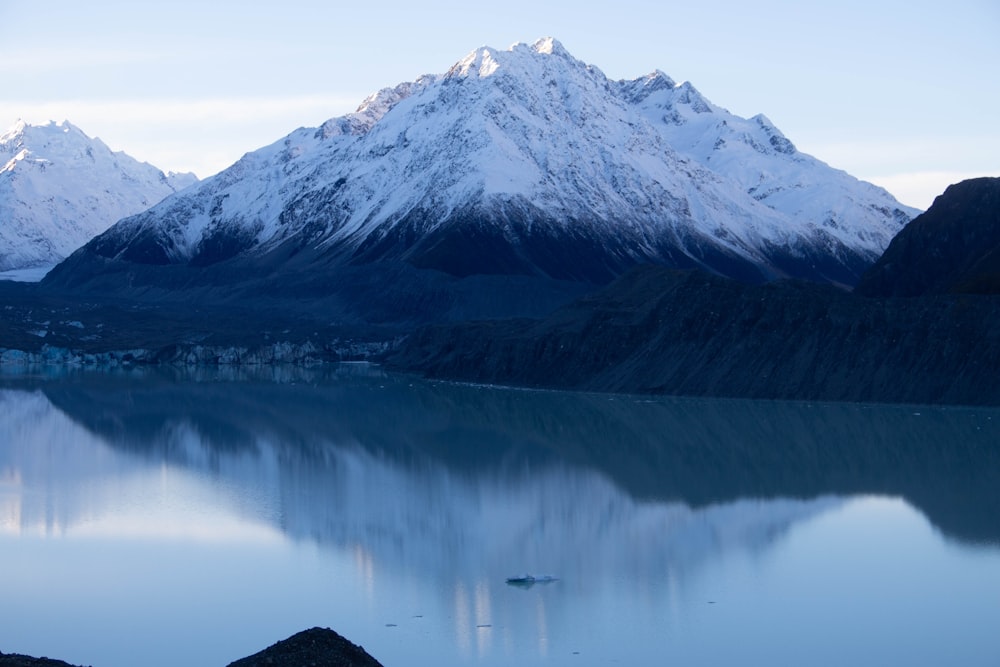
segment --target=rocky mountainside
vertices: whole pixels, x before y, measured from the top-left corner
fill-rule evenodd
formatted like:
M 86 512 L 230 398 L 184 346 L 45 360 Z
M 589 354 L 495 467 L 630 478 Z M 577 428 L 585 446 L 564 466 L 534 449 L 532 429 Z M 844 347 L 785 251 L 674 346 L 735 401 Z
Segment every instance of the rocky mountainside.
M 897 236 L 854 293 L 802 281 L 779 281 L 755 287 L 699 271 L 678 272 L 651 266 L 633 270 L 603 290 L 569 304 L 545 319 L 486 322 L 427 328 L 408 338 L 389 360 L 391 366 L 436 377 L 478 382 L 606 391 L 856 401 L 1000 404 L 1000 300 L 995 296 L 997 243 L 1000 239 L 1000 178 L 981 178 L 953 185 Z
M 263 278 L 298 294 L 303 283 L 315 287 L 317 277 L 340 284 L 343 267 L 380 267 L 391 263 L 454 277 L 515 275 L 593 285 L 606 283 L 636 264 L 651 262 L 673 267 L 700 268 L 755 284 L 787 275 L 850 286 L 879 255 L 891 238 L 917 211 L 904 207 L 885 192 L 798 152 L 763 116 L 743 120 L 708 102 L 689 84 L 678 85 L 660 72 L 632 81 L 611 81 L 595 67 L 577 61 L 554 39 L 504 49 L 478 48 L 442 75 L 430 75 L 371 95 L 355 113 L 329 120 L 317 129 L 299 129 L 273 145 L 248 154 L 224 172 L 112 227 L 50 275 L 50 285 L 88 285 L 104 291 L 128 283 L 132 290 L 243 284 Z
M 863 277 L 855 291 L 862 295 L 911 297 L 928 294 L 963 293 L 1000 294 L 1000 178 L 984 177 L 965 181 L 951 186 L 935 200 L 931 208 L 908 224 L 892 241 L 883 255 Z
M 987 296 L 887 299 L 865 298 L 815 284 L 783 281 L 753 287 L 700 271 L 678 271 L 646 265 L 631 272 L 598 293 L 579 300 L 540 320 L 511 320 L 428 327 L 409 337 L 386 365 L 430 377 L 482 383 L 595 391 L 807 400 L 827 400 L 920 403 L 1000 404 L 1000 300 Z
M 197 181 L 193 174 L 169 174 L 120 152 L 113 152 L 99 139 L 88 137 L 83 131 L 67 122 L 35 126 L 19 121 L 0 136 L 0 271 L 55 264 L 121 218 L 140 212 Z

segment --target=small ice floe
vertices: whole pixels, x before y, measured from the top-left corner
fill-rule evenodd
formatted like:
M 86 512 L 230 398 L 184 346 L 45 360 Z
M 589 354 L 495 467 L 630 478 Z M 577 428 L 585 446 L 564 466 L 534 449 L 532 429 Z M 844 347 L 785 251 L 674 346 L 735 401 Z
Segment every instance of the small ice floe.
M 537 576 L 528 574 L 522 576 L 508 577 L 505 582 L 509 585 L 525 588 L 529 588 L 537 584 L 546 584 L 558 581 L 558 578 L 548 575 L 541 575 Z

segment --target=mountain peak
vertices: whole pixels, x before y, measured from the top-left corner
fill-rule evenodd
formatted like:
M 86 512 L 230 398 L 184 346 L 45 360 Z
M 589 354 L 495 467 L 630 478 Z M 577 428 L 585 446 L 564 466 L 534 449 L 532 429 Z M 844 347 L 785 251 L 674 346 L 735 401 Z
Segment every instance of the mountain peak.
M 72 137 L 74 142 L 81 143 L 103 143 L 98 139 L 91 138 L 80 129 L 66 120 L 59 122 L 52 120 L 40 125 L 32 125 L 20 119 L 0 136 L 0 147 L 6 148 L 6 152 L 12 153 L 21 147 L 27 146 L 30 150 L 37 150 L 46 145 L 52 140 L 56 140 L 61 143 L 65 140 L 61 137 Z
M 61 123 L 57 123 L 54 121 L 50 121 L 50 125 L 57 129 L 58 129 L 65 133 L 75 132 L 76 133 L 83 134 L 86 136 L 80 128 L 74 125 L 67 120 L 64 119 Z
M 0 135 L 0 144 L 6 143 L 15 138 L 24 134 L 25 131 L 28 126 L 26 122 L 22 119 L 18 119 L 16 122 Z
M 551 36 L 538 39 L 531 47 L 536 52 L 542 54 L 564 56 L 569 56 L 569 53 L 558 40 Z
M 491 47 L 483 46 L 473 51 L 453 66 L 444 77 L 449 79 L 457 77 L 466 78 L 473 76 L 480 78 L 486 78 L 496 72 L 500 65 L 496 55 L 497 51 Z
M 655 93 L 662 91 L 671 91 L 677 87 L 676 81 L 658 69 L 645 76 L 629 81 L 624 80 L 618 82 L 623 98 L 633 104 L 639 104 Z
M 474 75 L 478 78 L 485 78 L 491 76 L 500 68 L 511 63 L 527 62 L 539 56 L 556 56 L 582 68 L 586 66 L 574 58 L 559 41 L 552 37 L 544 37 L 531 44 L 520 42 L 514 44 L 504 51 L 487 46 L 483 46 L 473 51 L 453 66 L 444 77 L 447 78 L 459 77 L 466 78 Z
M 635 263 L 650 262 L 706 269 L 752 282 L 789 275 L 851 285 L 910 216 L 887 194 L 799 153 L 766 119 L 742 119 L 710 103 L 689 83 L 678 85 L 659 69 L 634 81 L 612 82 L 597 68 L 572 57 L 557 40 L 550 37 L 500 50 L 485 45 L 470 52 L 442 76 L 429 76 L 374 93 L 354 113 L 327 121 L 319 130 L 301 130 L 256 152 L 213 179 L 123 222 L 88 246 L 90 253 L 114 261 L 200 266 L 272 261 L 277 272 L 293 253 L 296 265 L 354 266 L 399 263 L 461 277 L 476 274 L 541 276 L 564 281 L 605 282 Z

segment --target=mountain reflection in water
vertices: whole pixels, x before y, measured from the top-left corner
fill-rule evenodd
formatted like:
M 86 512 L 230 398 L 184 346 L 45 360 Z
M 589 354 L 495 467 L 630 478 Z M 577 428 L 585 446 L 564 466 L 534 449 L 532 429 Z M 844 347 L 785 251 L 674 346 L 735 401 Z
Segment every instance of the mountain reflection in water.
M 558 641 L 563 661 L 605 652 L 644 663 L 668 651 L 683 661 L 711 649 L 723 663 L 750 650 L 761 662 L 799 661 L 826 641 L 822 622 L 797 627 L 798 642 L 771 642 L 767 628 L 830 613 L 843 630 L 860 638 L 876 617 L 948 602 L 974 656 L 993 646 L 973 607 L 991 613 L 973 554 L 1000 546 L 1000 414 L 997 410 L 679 399 L 528 391 L 424 382 L 362 364 L 319 369 L 283 368 L 201 370 L 67 371 L 0 375 L 0 576 L 20 606 L 0 616 L 0 649 L 46 652 L 70 659 L 91 641 L 94 631 L 77 624 L 72 591 L 96 585 L 80 598 L 89 608 L 95 594 L 105 601 L 94 622 L 101 625 L 132 619 L 138 585 L 155 604 L 141 613 L 144 625 L 120 647 L 103 640 L 106 656 L 80 657 L 87 664 L 132 664 L 135 650 L 162 641 L 162 665 L 209 659 L 221 665 L 322 617 L 357 641 L 369 642 L 386 665 L 407 663 L 418 645 L 422 660 L 442 664 L 548 664 L 549 640 Z M 858 564 L 885 557 L 843 529 L 848 518 L 855 532 L 871 521 L 901 552 L 891 556 L 942 584 L 894 589 L 891 572 Z M 936 545 L 918 547 L 908 504 L 921 510 L 958 548 L 940 573 L 926 567 L 941 556 Z M 943 655 L 927 651 L 955 627 L 943 627 L 901 652 L 898 632 L 863 646 L 884 652 L 885 663 L 921 655 L 931 665 Z M 529 588 L 506 586 L 506 577 L 553 574 L 559 581 Z M 169 642 L 170 633 L 203 633 L 188 649 Z M 724 615 L 704 612 L 718 593 L 727 597 Z M 196 612 L 187 606 L 204 591 L 215 606 Z M 53 644 L 46 623 L 58 624 L 66 644 Z M 46 582 L 43 589 L 12 590 L 33 577 Z M 830 654 L 830 664 L 857 664 L 851 654 Z M 255 616 L 251 601 L 264 599 L 269 614 Z M 795 560 L 804 550 L 818 549 L 822 559 Z M 192 580 L 180 589 L 167 575 L 171 574 Z M 885 594 L 892 590 L 908 591 L 894 603 Z M 940 617 L 916 614 L 906 624 Z M 995 558 L 982 561 L 987 580 Z
M 622 502 L 659 501 L 690 508 L 727 504 L 743 499 L 798 498 L 865 494 L 901 496 L 923 511 L 944 534 L 972 542 L 1000 542 L 1000 410 L 661 398 L 527 391 L 426 382 L 388 374 L 368 365 L 344 365 L 324 369 L 278 368 L 183 372 L 141 369 L 116 373 L 74 372 L 59 378 L 6 377 L 5 385 L 21 390 L 3 394 L 6 436 L 12 442 L 66 442 L 44 430 L 54 428 L 38 401 L 22 406 L 25 389 L 35 391 L 98 441 L 145 458 L 232 476 L 234 484 L 258 484 L 262 480 L 240 478 L 250 460 L 267 467 L 280 497 L 285 532 L 326 540 L 370 516 L 343 516 L 350 485 L 371 490 L 370 512 L 378 512 L 379 489 L 393 474 L 412 496 L 404 504 L 414 512 L 407 521 L 433 522 L 459 484 L 474 498 L 492 487 L 499 497 L 516 498 L 511 487 L 548 489 L 576 483 L 605 488 Z M 321 492 L 330 517 L 314 501 Z

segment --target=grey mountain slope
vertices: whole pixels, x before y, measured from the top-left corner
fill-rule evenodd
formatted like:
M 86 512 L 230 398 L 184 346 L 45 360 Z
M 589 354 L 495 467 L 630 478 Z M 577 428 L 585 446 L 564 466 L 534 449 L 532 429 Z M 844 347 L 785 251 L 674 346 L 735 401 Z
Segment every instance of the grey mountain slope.
M 409 337 L 387 362 L 392 367 L 437 378 L 484 383 L 596 391 L 789 399 L 1000 405 L 1000 301 L 991 296 L 933 297 L 912 300 L 866 298 L 815 284 L 783 281 L 761 286 L 750 286 L 699 271 L 681 272 L 650 266 L 637 268 L 598 293 L 578 300 L 543 319 L 484 322 L 428 327 Z

